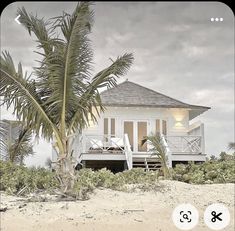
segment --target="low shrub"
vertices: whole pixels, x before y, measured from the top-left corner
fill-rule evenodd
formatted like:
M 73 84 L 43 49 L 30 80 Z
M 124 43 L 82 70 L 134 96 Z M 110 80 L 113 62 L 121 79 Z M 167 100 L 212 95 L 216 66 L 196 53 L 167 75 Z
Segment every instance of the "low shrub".
M 159 171 L 151 171 L 147 172 L 140 168 L 136 168 L 115 174 L 106 169 L 95 171 L 86 168 L 76 172 L 76 175 L 73 189 L 70 193 L 74 197 L 78 199 L 89 199 L 89 193 L 93 192 L 95 188 L 107 188 L 115 190 L 128 191 L 139 189 L 143 191 L 156 190 L 162 190 L 158 183 L 158 179 L 161 177 Z M 51 192 L 55 189 L 59 189 L 60 185 L 56 177 L 55 173 L 49 171 L 44 168 L 28 168 L 7 162 L 0 161 L 0 189 L 12 194 L 18 194 L 22 195 L 39 190 Z M 201 164 L 196 164 L 190 163 L 186 165 L 180 164 L 173 169 L 171 169 L 171 179 L 193 184 L 226 183 L 235 183 L 234 160 L 228 160 L 223 161 L 219 160 L 211 160 Z
M 214 183 L 235 183 L 235 164 L 234 160 L 227 160 L 223 161 L 219 160 L 211 160 L 201 164 L 196 164 L 190 163 L 186 165 L 182 164 L 178 164 L 171 172 L 172 178 L 174 180 L 195 184 Z
M 127 185 L 134 185 L 138 188 L 142 189 L 147 190 L 153 189 L 156 184 L 158 177 L 158 172 L 145 172 L 142 168 L 138 168 L 127 171 L 122 172 L 115 174 L 108 170 L 104 168 L 97 171 L 93 171 L 90 169 L 82 169 L 77 173 L 76 177 L 76 181 L 74 185 L 73 192 L 75 197 L 81 199 L 89 199 L 89 193 L 93 192 L 95 188 L 107 188 L 111 189 L 124 191 L 128 190 Z
M 0 161 L 0 189 L 12 194 L 16 194 L 20 192 L 21 191 L 22 196 L 26 193 L 32 192 L 36 190 L 47 190 L 49 191 L 59 186 L 59 182 L 55 179 L 55 174 L 43 168 L 28 168 L 23 166 L 19 166 L 14 164 L 10 162 Z

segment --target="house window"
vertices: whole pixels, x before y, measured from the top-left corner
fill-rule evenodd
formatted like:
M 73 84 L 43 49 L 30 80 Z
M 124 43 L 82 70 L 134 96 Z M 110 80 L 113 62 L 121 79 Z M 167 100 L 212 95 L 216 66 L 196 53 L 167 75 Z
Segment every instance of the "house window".
M 162 120 L 162 134 L 166 136 L 167 134 L 167 124 L 166 120 Z
M 134 139 L 134 125 L 133 121 L 124 121 L 124 134 L 127 134 L 128 136 L 131 147 L 132 152 L 133 151 Z
M 107 136 L 115 137 L 115 119 L 113 118 L 104 118 L 104 135 Z
M 147 122 L 139 122 L 137 123 L 138 129 L 138 152 L 146 152 L 147 150 L 147 144 L 146 142 L 143 146 L 142 143 L 143 138 L 147 136 Z

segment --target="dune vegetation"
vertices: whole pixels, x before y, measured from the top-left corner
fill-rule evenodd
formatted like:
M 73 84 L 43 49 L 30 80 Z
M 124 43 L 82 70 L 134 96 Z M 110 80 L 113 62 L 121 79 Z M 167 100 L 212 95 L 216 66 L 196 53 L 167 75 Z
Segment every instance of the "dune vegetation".
M 85 199 L 89 198 L 89 194 L 93 192 L 97 188 L 107 188 L 122 191 L 129 191 L 137 188 L 144 191 L 159 190 L 159 180 L 164 179 L 162 170 L 161 169 L 154 171 L 145 171 L 141 168 L 137 168 L 114 174 L 110 171 L 106 169 L 103 169 L 96 171 L 84 168 L 76 172 L 74 185 L 69 195 L 70 196 L 75 199 Z M 13 163 L 4 161 L 0 161 L 0 190 L 5 191 L 10 194 L 25 196 L 30 193 L 39 192 L 43 192 L 53 194 L 60 192 L 60 184 L 56 173 L 44 168 L 29 168 L 17 165 Z M 235 177 L 234 156 L 228 155 L 225 158 L 223 157 L 219 159 L 209 160 L 201 164 L 190 163 L 186 165 L 180 164 L 170 170 L 170 175 L 169 180 L 174 180 L 192 184 L 202 184 L 225 183 L 235 183 Z

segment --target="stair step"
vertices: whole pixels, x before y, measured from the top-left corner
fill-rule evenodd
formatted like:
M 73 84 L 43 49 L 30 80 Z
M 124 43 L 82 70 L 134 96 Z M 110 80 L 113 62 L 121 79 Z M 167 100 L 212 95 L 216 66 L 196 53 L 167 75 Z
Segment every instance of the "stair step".
M 161 167 L 162 166 L 160 160 L 157 158 L 133 158 L 133 168 L 144 168 L 146 172 L 147 171 L 155 171 Z
M 149 164 L 148 162 L 148 166 L 163 166 L 160 164 Z

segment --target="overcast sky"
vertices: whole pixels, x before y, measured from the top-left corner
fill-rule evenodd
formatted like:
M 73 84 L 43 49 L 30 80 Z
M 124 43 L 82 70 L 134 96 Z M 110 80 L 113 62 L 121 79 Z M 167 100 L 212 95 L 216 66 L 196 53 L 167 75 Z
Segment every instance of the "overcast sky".
M 230 8 L 222 3 L 216 2 L 136 2 L 103 2 L 98 2 L 93 6 L 95 13 L 95 22 L 91 36 L 94 52 L 95 71 L 98 71 L 110 64 L 110 59 L 127 52 L 133 52 L 135 61 L 126 77 L 120 79 L 120 82 L 127 78 L 132 81 L 187 103 L 208 106 L 213 108 L 195 119 L 205 123 L 206 153 L 217 155 L 222 151 L 227 150 L 228 142 L 234 141 L 234 16 Z M 34 12 L 40 17 L 50 18 L 56 16 L 61 15 L 63 11 L 71 13 L 76 6 L 76 2 L 17 2 L 7 6 L 1 14 L 1 44 L 2 50 L 8 50 L 16 62 L 21 61 L 26 70 L 31 71 L 38 57 L 34 52 L 36 44 L 25 29 L 14 21 L 17 8 L 23 6 L 30 12 Z M 28 165 L 44 165 L 46 158 L 51 155 L 51 146 L 44 141 L 40 141 L 35 147 L 36 155 L 26 161 Z M 1 112 L 2 119 L 14 118 L 2 107 Z M 211 22 L 212 17 L 224 18 L 222 22 Z

